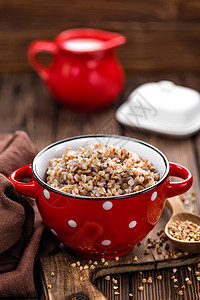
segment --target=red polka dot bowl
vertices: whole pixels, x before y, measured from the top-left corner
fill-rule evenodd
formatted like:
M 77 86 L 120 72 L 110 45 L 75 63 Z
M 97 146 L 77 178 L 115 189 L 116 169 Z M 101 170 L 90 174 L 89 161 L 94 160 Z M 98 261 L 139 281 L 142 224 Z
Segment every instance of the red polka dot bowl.
M 44 222 L 53 233 L 77 255 L 90 259 L 99 259 L 103 257 L 107 259 L 122 255 L 128 252 L 151 231 L 159 219 L 165 205 L 166 198 L 181 194 L 187 191 L 192 185 L 192 173 L 183 166 L 168 161 L 164 154 L 159 150 L 151 145 L 142 141 L 123 136 L 95 135 L 91 136 L 84 136 L 74 137 L 59 141 L 47 147 L 38 153 L 32 164 L 20 168 L 14 171 L 9 178 L 20 194 L 36 197 L 39 210 Z M 46 172 L 50 159 L 60 157 L 66 152 L 66 148 L 77 149 L 94 143 L 99 143 L 118 146 L 124 148 L 150 160 L 160 174 L 160 180 L 154 185 L 143 190 L 131 194 L 101 198 L 73 195 L 57 190 L 46 184 Z M 171 182 L 169 176 L 181 177 L 182 181 L 178 182 Z M 22 178 L 32 177 L 32 181 L 27 183 L 22 182 Z

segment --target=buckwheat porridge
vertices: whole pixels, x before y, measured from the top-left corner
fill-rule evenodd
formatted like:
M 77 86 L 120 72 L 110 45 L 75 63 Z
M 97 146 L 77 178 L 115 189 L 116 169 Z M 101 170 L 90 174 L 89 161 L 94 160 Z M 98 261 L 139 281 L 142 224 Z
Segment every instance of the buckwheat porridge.
M 47 184 L 56 189 L 72 194 L 84 196 L 99 197 L 107 197 L 128 194 L 142 190 L 155 184 L 160 179 L 160 175 L 152 164 L 148 159 L 140 157 L 136 154 L 125 149 L 110 145 L 95 144 L 85 147 L 81 147 L 77 150 L 72 150 L 68 148 L 61 158 L 55 158 L 50 160 L 48 169 L 47 170 Z

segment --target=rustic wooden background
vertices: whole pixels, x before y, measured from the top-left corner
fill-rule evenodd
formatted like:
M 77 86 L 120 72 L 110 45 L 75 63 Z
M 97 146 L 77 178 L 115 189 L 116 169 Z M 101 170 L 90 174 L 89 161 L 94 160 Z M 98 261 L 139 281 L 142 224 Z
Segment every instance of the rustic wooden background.
M 1 132 L 12 132 L 16 130 L 25 130 L 39 150 L 53 141 L 80 134 L 97 133 L 108 133 L 134 136 L 152 143 L 166 153 L 169 159 L 183 164 L 193 171 L 195 182 L 195 190 L 198 196 L 197 207 L 195 211 L 199 213 L 199 182 L 200 160 L 200 133 L 188 139 L 180 140 L 173 140 L 136 131 L 129 131 L 116 123 L 115 116 L 116 109 L 128 96 L 133 89 L 148 81 L 171 80 L 175 83 L 199 90 L 200 66 L 200 0 L 71 0 L 33 0 L 0 0 L 0 73 L 17 72 L 16 74 L 0 74 L 0 103 L 1 113 L 0 124 Z M 26 56 L 28 45 L 35 39 L 53 39 L 61 31 L 77 27 L 90 27 L 119 32 L 125 35 L 127 39 L 127 43 L 118 49 L 118 56 L 127 74 L 124 92 L 111 108 L 101 113 L 92 115 L 78 115 L 62 108 L 52 99 L 41 80 L 32 72 Z M 143 294 L 138 289 L 140 279 L 137 272 L 122 274 L 117 275 L 120 293 L 117 299 L 122 300 L 128 299 L 128 293 L 134 291 L 134 300 L 179 299 L 171 281 L 172 269 L 164 269 L 160 271 L 144 271 L 144 277 L 152 276 L 155 282 L 158 274 L 162 274 L 164 280 L 152 286 L 145 284 Z M 190 275 L 193 284 L 185 289 L 183 299 L 188 300 L 199 299 L 200 291 L 200 284 L 196 280 L 195 273 L 197 266 L 193 264 L 191 273 L 186 267 L 178 268 L 177 275 L 180 285 L 185 283 L 184 279 Z M 100 277 L 96 282 L 97 287 L 103 292 L 108 299 L 116 299 L 111 284 Z
M 53 39 L 61 31 L 77 27 L 90 27 L 119 32 L 125 35 L 127 39 L 127 43 L 119 49 L 118 55 L 126 71 L 151 70 L 200 70 L 200 0 L 142 0 L 138 1 L 130 0 L 75 0 L 71 1 L 63 0 L 36 0 L 32 1 L 20 0 L 0 0 L 0 72 L 11 71 L 24 71 L 31 70 L 26 57 L 27 48 L 31 41 L 38 39 Z
M 199 84 L 200 72 L 183 72 L 179 73 L 171 72 L 150 72 L 143 74 L 134 73 L 133 75 L 127 77 L 125 87 L 122 94 L 113 105 L 106 110 L 95 114 L 82 114 L 70 111 L 65 109 L 52 99 L 43 83 L 36 74 L 29 72 L 28 73 L 0 74 L 0 133 L 14 132 L 16 130 L 23 130 L 27 132 L 31 139 L 37 146 L 39 150 L 53 142 L 67 137 L 85 134 L 112 134 L 125 135 L 143 140 L 157 147 L 166 154 L 169 160 L 183 165 L 192 171 L 194 178 L 193 190 L 195 191 L 197 197 L 197 201 L 186 206 L 187 209 L 193 208 L 195 213 L 200 213 L 200 132 L 189 138 L 183 139 L 174 139 L 143 132 L 138 128 L 132 129 L 123 127 L 116 121 L 115 116 L 116 109 L 122 102 L 126 100 L 131 91 L 140 85 L 148 81 L 156 82 L 164 78 L 172 81 L 176 84 L 182 85 L 199 91 Z M 107 299 L 112 300 L 200 300 L 200 283 L 196 277 L 195 272 L 200 270 L 196 264 L 189 265 L 191 271 L 186 267 L 177 267 L 176 277 L 178 280 L 178 288 L 174 288 L 174 283 L 171 278 L 173 275 L 173 269 L 177 264 L 172 260 L 169 264 L 167 269 L 143 271 L 142 276 L 138 271 L 122 274 L 112 275 L 118 280 L 120 296 L 114 295 L 112 281 L 106 281 L 103 276 L 95 281 L 96 286 L 102 291 Z M 67 274 L 72 270 L 70 264 L 65 263 L 59 265 L 60 260 L 55 256 L 43 259 L 43 268 L 45 279 L 44 283 L 51 284 L 52 288 L 47 290 L 47 285 L 44 284 L 44 289 L 48 294 L 42 298 L 38 296 L 38 300 L 59 300 L 63 299 L 68 300 L 73 298 L 66 298 L 65 291 L 69 290 L 68 283 L 62 275 Z M 138 288 L 141 284 L 142 277 L 148 278 L 149 276 L 153 277 L 153 284 L 143 284 L 145 290 L 141 292 Z M 163 257 L 153 252 L 154 250 L 150 249 L 152 254 L 145 256 L 147 261 L 152 255 L 158 259 Z M 177 294 L 183 284 L 186 286 L 183 296 L 178 296 Z M 141 255 L 143 255 L 146 244 L 140 245 Z M 40 280 L 39 270 L 36 270 L 35 276 L 38 281 Z M 185 278 L 190 278 L 192 285 L 186 284 Z M 72 281 L 70 286 L 74 285 L 75 290 L 78 282 Z M 162 275 L 163 280 L 157 280 L 157 275 Z M 131 291 L 135 295 L 132 298 L 128 296 Z M 55 273 L 56 277 L 51 277 L 51 272 Z M 76 297 L 80 300 L 87 299 L 83 297 Z M 51 265 L 54 261 L 56 265 Z M 123 261 L 121 257 L 119 262 Z M 159 269 L 160 262 L 157 265 Z

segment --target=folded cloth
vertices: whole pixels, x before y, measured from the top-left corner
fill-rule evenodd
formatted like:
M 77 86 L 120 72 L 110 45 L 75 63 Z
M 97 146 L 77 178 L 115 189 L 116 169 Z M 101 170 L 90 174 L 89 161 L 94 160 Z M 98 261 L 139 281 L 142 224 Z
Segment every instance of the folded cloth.
M 33 298 L 37 295 L 34 283 L 33 272 L 35 257 L 37 256 L 46 254 L 57 246 L 59 242 L 45 228 L 40 216 L 34 200 L 30 198 L 19 195 L 11 182 L 6 178 L 10 173 L 21 166 L 31 163 L 37 152 L 37 150 L 25 132 L 18 131 L 13 134 L 0 134 L 0 238 L 0 298 L 5 297 L 18 297 Z

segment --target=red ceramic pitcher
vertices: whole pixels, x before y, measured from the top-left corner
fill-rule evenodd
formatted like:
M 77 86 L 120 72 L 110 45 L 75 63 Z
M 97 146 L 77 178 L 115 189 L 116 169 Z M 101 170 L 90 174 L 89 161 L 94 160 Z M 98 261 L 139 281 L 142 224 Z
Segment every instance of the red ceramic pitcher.
M 122 68 L 115 54 L 116 47 L 125 43 L 125 37 L 121 34 L 93 29 L 73 29 L 62 32 L 56 37 L 54 41 L 39 40 L 35 41 L 29 46 L 28 53 L 28 59 L 30 63 L 47 85 L 54 98 L 62 104 L 66 105 L 71 108 L 81 111 L 96 111 L 104 108 L 113 102 L 119 95 L 123 87 L 124 81 L 124 76 Z M 44 67 L 36 55 L 41 52 L 47 52 L 52 54 L 52 62 L 48 67 Z

